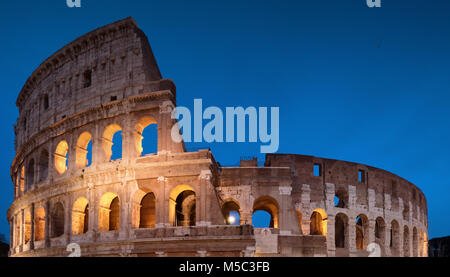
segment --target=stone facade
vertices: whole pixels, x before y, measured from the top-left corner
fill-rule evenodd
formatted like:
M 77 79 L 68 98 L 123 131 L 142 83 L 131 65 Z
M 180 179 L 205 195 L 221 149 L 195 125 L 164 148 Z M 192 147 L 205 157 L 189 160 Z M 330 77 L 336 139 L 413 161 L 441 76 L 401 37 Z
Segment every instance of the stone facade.
M 427 208 L 425 196 L 417 187 L 392 173 L 360 164 L 298 155 L 267 154 L 264 167 L 258 167 L 257 161 L 242 161 L 240 167 L 222 167 L 215 160 L 211 150 L 188 152 L 183 144 L 171 140 L 171 129 L 176 122 L 170 118 L 176 103 L 176 89 L 173 81 L 162 78 L 146 36 L 130 17 L 90 32 L 65 46 L 41 64 L 27 81 L 17 99 L 20 114 L 15 129 L 16 155 L 11 167 L 11 175 L 14 186 L 14 201 L 6 214 L 11 227 L 10 256 L 68 256 L 67 245 L 75 243 L 81 246 L 81 256 L 317 256 L 367 256 L 370 242 L 380 244 L 382 256 L 427 256 Z M 142 156 L 142 131 L 152 124 L 157 124 L 157 153 Z M 260 209 L 272 215 L 269 228 L 252 228 L 252 214 Z M 120 131 L 122 135 L 122 157 L 112 161 L 114 137 Z M 227 224 L 231 210 L 239 213 L 240 225 Z M 89 142 L 92 146 L 90 165 L 87 157 Z

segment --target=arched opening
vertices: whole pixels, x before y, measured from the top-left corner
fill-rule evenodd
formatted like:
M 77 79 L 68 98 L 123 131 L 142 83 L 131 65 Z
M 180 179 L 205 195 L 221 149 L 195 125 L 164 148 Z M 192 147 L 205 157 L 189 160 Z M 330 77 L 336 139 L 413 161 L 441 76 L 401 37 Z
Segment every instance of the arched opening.
M 43 149 L 40 154 L 39 161 L 39 182 L 41 182 L 45 180 L 48 176 L 48 170 L 49 158 L 49 154 L 47 150 L 45 149 Z
M 334 199 L 334 206 L 340 208 L 348 208 L 348 193 L 346 190 L 340 189 L 336 191 Z
M 413 257 L 418 257 L 419 246 L 418 241 L 418 232 L 416 227 L 414 227 L 413 230 L 412 242 L 413 250 Z
M 145 116 L 139 120 L 135 127 L 135 142 L 136 150 L 139 156 L 144 156 L 144 155 L 157 153 L 157 142 L 158 136 L 157 123 L 155 119 L 151 117 Z
M 114 123 L 106 127 L 106 128 L 103 134 L 102 140 L 102 144 L 105 156 L 106 161 L 114 160 L 122 158 L 122 127 L 119 125 Z
M 31 188 L 34 182 L 34 169 L 35 171 L 34 159 L 31 159 L 28 164 L 27 168 L 26 169 L 27 173 L 26 174 L 26 190 L 32 189 Z
M 226 200 L 222 206 L 222 211 L 225 218 L 225 220 L 226 224 L 231 225 L 240 225 L 240 207 L 237 201 L 233 199 L 228 199 L 230 200 Z
M 103 195 L 100 200 L 98 220 L 98 225 L 99 231 L 105 232 L 106 231 L 111 231 L 118 230 L 120 226 L 120 202 L 118 197 L 115 193 L 109 192 Z
M 89 219 L 89 213 L 88 200 L 84 197 L 79 197 L 75 202 L 73 206 L 72 213 L 72 234 L 77 235 L 86 233 L 88 231 Z
M 262 226 L 258 223 L 258 217 L 262 220 L 266 217 L 268 213 L 270 215 L 269 228 L 278 228 L 279 220 L 279 207 L 277 201 L 273 198 L 269 196 L 263 196 L 254 201 L 253 210 L 252 223 L 255 228 L 262 228 L 256 226 Z M 257 222 L 253 222 L 255 219 Z
M 385 241 L 386 233 L 386 226 L 383 218 L 381 217 L 377 217 L 375 223 L 375 242 L 381 247 L 382 251 L 383 254 L 384 252 Z
M 195 226 L 195 220 L 196 222 L 195 215 L 196 203 L 195 194 L 193 191 L 184 191 L 179 194 L 176 200 L 176 226 Z
M 339 248 L 343 249 L 344 248 L 348 249 L 349 244 L 348 237 L 348 218 L 345 214 L 341 213 L 338 213 L 335 218 L 335 246 L 337 249 Z
M 156 218 L 155 217 L 156 213 L 155 212 L 156 202 L 154 194 L 151 192 L 145 195 L 142 199 L 141 203 L 140 204 L 140 219 L 139 228 L 151 228 L 155 227 Z
M 35 219 L 35 231 L 34 235 L 35 237 L 35 241 L 39 241 L 44 239 L 45 233 L 45 211 L 43 207 L 39 207 L 36 211 L 34 221 Z
M 397 221 L 393 220 L 391 223 L 390 236 L 390 242 L 391 256 L 400 256 L 400 230 L 399 225 Z
M 92 135 L 88 132 L 83 132 L 79 137 L 77 141 L 76 150 L 76 164 L 77 168 L 83 168 L 89 166 L 90 166 L 92 159 Z
M 297 218 L 299 222 L 299 233 L 302 234 L 303 234 L 303 224 L 302 215 L 300 211 L 296 210 Z
M 327 217 L 326 212 L 322 209 L 317 209 L 313 211 L 313 212 L 310 219 L 310 235 L 319 235 L 326 236 L 327 232 Z
M 117 197 L 112 200 L 110 208 L 111 211 L 109 219 L 109 231 L 118 230 L 120 226 L 119 215 L 120 217 L 120 205 L 119 198 Z
M 113 138 L 112 142 L 113 141 L 111 149 L 112 153 L 110 161 L 111 160 L 118 160 L 122 159 L 123 151 L 122 153 L 123 147 L 123 140 L 122 131 L 119 131 L 114 134 Z
M 60 142 L 59 143 L 56 148 L 54 157 L 55 167 L 56 171 L 60 174 L 62 174 L 67 171 L 68 161 L 68 151 L 69 147 L 67 141 L 64 140 Z
M 356 231 L 355 229 L 356 235 L 356 248 L 360 250 L 366 250 L 368 243 L 368 231 L 369 225 L 368 218 L 364 214 L 360 214 L 356 219 Z
M 273 223 L 271 214 L 269 212 L 262 210 L 257 210 L 259 211 L 255 211 L 252 215 L 252 224 L 254 228 L 273 228 L 271 224 Z
M 24 223 L 24 234 L 25 244 L 29 242 L 31 238 L 31 216 L 30 212 L 26 212 L 25 214 Z
M 54 238 L 59 237 L 64 234 L 64 209 L 63 205 L 59 202 L 54 206 L 51 218 L 52 228 L 51 237 Z
M 169 211 L 170 219 L 172 226 L 195 226 L 196 220 L 196 195 L 194 190 L 190 186 L 184 185 L 180 185 L 173 189 L 170 195 L 170 199 L 169 200 L 170 204 Z
M 404 226 L 403 239 L 403 251 L 404 257 L 410 257 L 410 241 L 409 228 L 406 226 Z

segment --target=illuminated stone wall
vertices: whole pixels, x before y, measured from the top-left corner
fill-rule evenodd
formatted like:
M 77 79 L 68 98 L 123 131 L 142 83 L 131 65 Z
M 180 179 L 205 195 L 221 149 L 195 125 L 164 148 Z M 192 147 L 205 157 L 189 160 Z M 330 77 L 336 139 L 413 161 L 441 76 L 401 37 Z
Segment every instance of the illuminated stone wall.
M 171 113 L 176 104 L 176 89 L 173 81 L 162 78 L 146 36 L 130 17 L 95 30 L 66 45 L 41 64 L 26 82 L 17 99 L 20 116 L 15 127 L 16 139 L 16 155 L 11 167 L 11 176 L 14 189 L 14 201 L 7 214 L 11 229 L 10 256 L 68 256 L 67 246 L 72 243 L 80 244 L 81 256 L 367 256 L 369 244 L 376 241 L 381 247 L 383 256 L 426 256 L 427 230 L 426 198 L 414 185 L 388 172 L 363 165 L 298 155 L 267 155 L 265 167 L 258 167 L 257 161 L 242 161 L 240 167 L 221 167 L 210 150 L 187 152 L 184 143 L 173 143 L 170 132 L 175 121 L 171 119 Z M 156 153 L 144 155 L 142 142 L 144 129 L 157 124 L 157 135 L 152 140 L 157 147 Z M 264 211 L 272 215 L 268 228 L 252 228 L 252 214 L 257 211 Z M 114 159 L 115 135 L 122 135 L 121 158 Z M 240 219 L 236 226 L 229 224 L 231 211 L 239 213 Z M 314 176 L 314 166 L 318 166 L 319 176 Z M 335 205 L 335 196 L 343 200 Z M 393 246 L 389 245 L 393 228 Z

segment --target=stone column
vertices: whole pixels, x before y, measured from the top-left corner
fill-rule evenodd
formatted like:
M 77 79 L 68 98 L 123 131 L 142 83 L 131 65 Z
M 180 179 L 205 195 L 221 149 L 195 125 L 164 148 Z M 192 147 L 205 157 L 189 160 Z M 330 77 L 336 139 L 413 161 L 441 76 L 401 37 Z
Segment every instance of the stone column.
M 68 159 L 67 168 L 65 173 L 69 174 L 73 174 L 75 173 L 77 169 L 76 160 L 76 147 L 77 149 L 76 143 L 77 141 L 73 139 L 71 139 L 67 141 L 67 142 L 69 146 L 68 153 Z M 71 137 L 74 135 L 72 134 L 69 136 Z
M 131 196 L 128 190 L 129 185 L 127 181 L 123 181 L 121 184 L 121 188 L 119 194 L 120 203 L 119 220 L 119 237 L 123 239 L 127 238 L 129 234 L 128 232 L 131 225 L 130 213 L 131 209 L 131 200 L 130 198 Z M 137 181 L 133 181 L 131 182 L 135 182 Z
M 385 254 L 386 257 L 390 257 L 393 255 L 391 251 L 390 245 L 391 237 L 391 229 L 389 225 L 385 224 L 384 233 L 381 235 L 384 236 L 384 245 L 381 247 L 384 248 Z
M 408 218 L 407 220 L 409 224 L 412 224 L 413 222 L 413 210 L 414 208 L 411 202 L 409 200 L 408 206 L 409 204 L 409 209 Z M 412 231 L 413 231 L 411 228 L 410 232 L 412 235 Z
M 98 136 L 93 138 L 92 151 L 93 152 L 92 157 L 92 166 L 96 166 L 104 162 L 106 162 L 107 158 L 105 152 L 103 142 L 108 145 L 112 145 L 112 142 L 102 137 L 104 135 L 100 133 L 99 132 Z
M 309 185 L 307 184 L 303 184 L 302 187 L 301 202 L 304 208 L 305 207 L 309 207 L 310 201 L 310 194 L 311 190 Z
M 309 211 L 302 211 L 302 230 L 304 235 L 309 235 L 311 234 L 310 227 L 311 222 L 310 218 L 311 214 Z
M 404 206 L 403 200 L 402 198 L 398 198 L 399 205 L 399 209 L 398 213 L 399 213 L 402 220 L 404 220 L 403 216 L 403 212 Z M 399 227 L 402 228 L 402 225 Z M 400 222 L 399 223 L 400 225 Z M 403 230 L 402 231 L 403 233 Z
M 14 242 L 14 217 L 12 216 L 9 221 L 10 227 L 10 239 L 9 241 L 10 251 L 9 255 L 13 254 Z
M 14 228 L 13 233 L 14 231 L 13 237 L 14 245 L 13 245 L 15 249 L 19 244 L 19 240 L 20 240 L 18 231 L 18 227 L 19 223 L 18 215 L 17 212 L 14 216 L 14 221 L 13 219 L 14 224 Z
M 88 214 L 88 231 L 87 233 L 90 240 L 95 241 L 96 237 L 95 234 L 98 229 L 98 224 L 96 220 L 97 211 L 98 209 L 97 204 L 97 200 L 95 196 L 94 187 L 93 183 L 89 183 L 88 186 L 88 203 L 89 207 Z
M 404 244 L 404 236 L 403 221 L 401 220 L 397 223 L 399 223 L 399 230 L 398 241 L 399 245 L 398 250 L 399 251 L 398 255 L 399 257 L 403 257 L 404 256 L 404 252 L 403 248 Z M 401 200 L 400 198 L 399 200 Z
M 35 237 L 34 239 L 35 229 L 35 205 L 33 202 L 31 205 L 31 212 L 30 210 L 31 216 L 31 224 L 30 241 L 30 250 L 32 250 L 34 249 L 34 245 Z
M 207 226 L 211 225 L 211 215 L 212 211 L 207 210 L 210 205 L 208 205 L 208 187 L 212 186 L 211 181 L 211 174 L 210 170 L 202 170 L 199 176 L 199 185 L 200 191 L 196 193 L 196 226 Z
M 24 212 L 23 208 L 20 212 L 20 247 L 22 253 L 23 246 L 25 245 L 25 232 L 24 228 L 25 224 L 25 218 Z
M 240 211 L 239 209 L 240 217 L 240 221 L 241 225 L 252 225 L 252 221 L 253 207 L 254 199 L 251 194 L 251 187 L 252 186 L 248 185 L 237 186 L 238 194 L 239 196 L 237 200 L 239 201 L 240 205 Z
M 142 134 L 138 133 L 135 126 L 136 122 L 132 122 L 132 115 L 128 115 L 123 125 L 122 136 L 122 160 L 126 160 L 129 161 L 133 160 L 142 154 L 137 150 L 138 145 L 136 141 L 142 141 Z
M 171 136 L 171 114 L 174 108 L 172 101 L 164 101 L 160 106 L 160 121 L 158 127 L 158 153 L 165 153 L 170 152 L 173 150 L 171 146 L 173 143 Z
M 301 203 L 302 223 L 302 230 L 304 235 L 310 235 L 310 224 L 311 220 L 310 219 L 311 215 L 310 206 L 310 196 L 311 190 L 309 185 L 307 184 L 303 184 L 302 187 L 301 199 Z
M 136 134 L 134 129 L 132 127 L 134 126 L 129 126 L 127 125 L 122 132 L 122 160 L 125 161 L 129 161 L 133 159 L 138 157 L 138 154 L 136 148 L 135 140 L 135 136 Z
M 333 208 L 334 206 L 335 187 L 335 185 L 331 183 L 326 183 L 326 200 L 325 207 L 328 211 L 329 208 Z
M 335 215 L 328 214 L 327 217 L 328 217 L 327 224 L 327 244 L 328 256 L 330 257 L 334 257 L 336 252 L 335 241 Z
M 279 222 L 278 222 L 280 230 L 280 234 L 283 235 L 289 235 L 293 233 L 293 222 L 296 222 L 292 220 L 289 219 L 293 219 L 292 216 L 293 210 L 290 206 L 289 204 L 291 201 L 291 197 L 292 187 L 290 186 L 280 186 L 279 188 L 279 192 L 281 200 L 280 206 L 279 217 Z
M 99 151 L 103 150 L 101 148 L 101 142 L 102 134 L 99 133 L 99 124 L 95 124 L 95 128 L 92 133 L 92 139 L 91 137 L 92 145 L 92 146 L 91 167 L 94 168 L 99 164 L 101 163 L 102 152 Z
M 159 176 L 157 180 L 158 184 L 158 195 L 156 201 L 155 227 L 157 228 L 170 227 L 170 217 L 169 213 L 170 201 L 175 201 L 170 199 L 170 193 L 168 190 L 168 184 L 167 186 L 168 179 L 163 176 Z
M 389 194 L 384 194 L 384 209 L 388 211 L 392 210 L 391 209 L 391 205 L 392 203 L 391 199 L 391 195 Z
M 348 188 L 348 194 L 349 200 L 348 207 L 350 210 L 354 208 L 355 208 L 356 204 L 356 187 L 351 185 L 349 185 Z
M 54 144 L 53 141 L 50 141 L 48 150 L 49 152 L 49 160 L 48 177 L 49 183 L 52 183 L 54 178 L 59 174 L 56 170 L 55 165 L 55 150 L 53 144 Z
M 45 240 L 45 247 L 49 248 L 51 244 L 50 237 L 50 202 L 47 201 L 45 204 L 45 228 L 44 232 Z
M 376 220 L 374 219 L 369 219 L 368 226 L 368 233 L 363 235 L 365 236 L 363 237 L 367 237 L 367 246 L 371 243 L 375 242 L 375 230 Z
M 162 133 L 161 135 L 162 129 L 160 125 L 160 122 L 158 122 L 158 124 L 156 128 L 157 132 L 157 152 L 156 152 L 157 154 L 160 153 L 159 149 L 162 149 L 162 143 L 163 145 L 162 138 Z
M 424 257 L 428 257 L 428 235 L 425 231 L 424 234 L 424 236 L 427 238 L 424 238 L 424 242 L 422 243 L 425 244 L 421 247 L 423 247 L 423 255 Z
M 252 212 L 246 209 L 241 209 L 239 210 L 240 216 L 240 224 L 243 225 L 252 225 Z
M 368 189 L 368 201 L 369 211 L 373 211 L 376 203 L 376 199 L 375 190 L 371 189 Z
M 12 217 L 13 229 L 13 237 L 12 241 L 13 243 L 10 242 L 10 246 L 11 244 L 12 248 L 15 248 L 17 245 L 17 239 L 18 241 L 17 234 L 17 215 L 15 215 Z
M 34 164 L 34 179 L 32 183 L 32 190 L 35 190 L 37 188 L 37 184 L 39 179 L 39 161 L 40 163 L 39 158 L 41 157 L 37 156 L 39 157 L 33 159 L 35 160 Z
M 67 199 L 63 202 L 65 202 L 65 215 L 64 222 L 65 220 L 64 227 L 64 234 L 67 245 L 70 242 L 72 230 L 72 217 L 71 213 L 72 211 L 72 207 L 70 201 L 70 199 L 66 196 Z
M 350 216 L 349 214 L 348 219 L 349 217 L 348 228 L 348 240 L 349 250 L 350 256 L 354 256 L 356 253 L 356 222 L 355 224 L 356 219 L 354 216 Z
M 409 244 L 408 242 L 409 248 L 409 257 L 413 257 L 414 256 L 413 249 L 413 239 L 412 241 L 413 233 L 413 228 L 408 227 L 409 231 L 408 236 Z M 411 213 L 409 214 L 412 215 Z M 411 209 L 409 210 L 411 211 Z M 411 219 L 411 216 L 410 217 Z

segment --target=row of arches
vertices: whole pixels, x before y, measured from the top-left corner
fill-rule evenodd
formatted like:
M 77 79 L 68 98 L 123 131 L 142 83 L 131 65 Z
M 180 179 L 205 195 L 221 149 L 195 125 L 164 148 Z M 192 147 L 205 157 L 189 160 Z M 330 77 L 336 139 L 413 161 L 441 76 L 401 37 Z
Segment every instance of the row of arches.
M 350 250 L 351 244 L 358 250 L 367 250 L 368 244 L 373 241 L 389 249 L 392 256 L 423 256 L 426 251 L 426 233 L 414 227 L 411 231 L 407 225 L 400 228 L 398 221 L 393 220 L 388 225 L 382 217 L 376 217 L 374 227 L 369 227 L 369 218 L 364 214 L 358 214 L 353 224 L 345 213 L 338 213 L 334 218 L 334 237 L 330 237 L 328 230 L 330 228 L 328 216 L 324 209 L 315 209 L 304 223 L 302 214 L 297 210 L 300 233 L 325 236 L 334 243 L 336 250 L 343 249 Z M 93 224 L 97 223 L 97 231 L 102 232 L 120 230 L 122 204 L 118 195 L 112 192 L 107 192 L 102 195 L 98 203 L 96 215 L 90 208 L 88 198 L 81 196 L 74 202 L 69 213 L 66 213 L 62 202 L 58 202 L 48 209 L 50 214 L 48 218 L 43 207 L 39 207 L 36 211 L 33 218 L 28 210 L 23 219 L 24 242 L 28 243 L 31 238 L 31 223 L 34 219 L 34 232 L 36 241 L 44 239 L 47 217 L 50 230 L 48 234 L 50 238 L 55 238 L 65 234 L 65 216 L 71 214 L 71 230 L 67 230 L 73 235 L 85 234 L 90 230 L 89 217 L 97 218 L 96 222 L 90 220 Z M 196 222 L 196 196 L 195 191 L 191 186 L 181 185 L 174 188 L 170 193 L 169 206 L 169 220 L 171 226 L 194 226 Z M 156 221 L 156 196 L 151 190 L 139 189 L 133 196 L 131 200 L 131 223 L 134 228 L 154 228 Z M 255 228 L 279 228 L 279 207 L 277 201 L 269 196 L 261 196 L 253 202 L 252 223 Z M 226 219 L 226 223 L 232 225 L 241 225 L 241 209 L 239 203 L 233 199 L 228 199 L 222 203 L 222 211 Z M 20 219 L 17 215 L 13 221 L 17 232 L 16 239 L 20 233 Z M 259 213 L 264 213 L 268 215 L 262 222 L 258 222 Z M 310 228 L 307 232 L 304 224 Z M 382 249 L 383 253 L 388 249 Z
M 69 154 L 74 153 L 75 168 L 79 169 L 88 167 L 92 164 L 92 160 L 104 160 L 105 162 L 122 158 L 123 138 L 123 129 L 118 123 L 114 123 L 107 126 L 104 130 L 100 139 L 95 141 L 93 135 L 88 131 L 82 132 L 78 137 L 74 146 L 74 151 L 70 151 L 70 146 L 67 140 L 64 139 L 58 142 L 53 153 L 54 168 L 57 174 L 61 175 L 65 173 L 69 166 Z M 21 165 L 15 174 L 14 189 L 16 198 L 22 195 L 33 186 L 34 183 L 39 183 L 45 181 L 49 174 L 49 167 L 50 155 L 48 150 L 44 148 L 40 151 L 36 163 L 34 157 L 28 160 L 26 164 Z M 158 133 L 156 120 L 152 117 L 144 116 L 136 123 L 132 137 L 137 156 L 143 156 L 149 154 L 153 154 L 157 152 L 157 143 Z M 98 153 L 94 153 L 93 146 L 98 141 L 101 145 L 101 151 Z
M 279 206 L 277 202 L 273 197 L 267 196 L 262 196 L 254 201 L 252 211 L 252 219 L 251 224 L 256 228 L 279 228 Z M 235 200 L 230 198 L 223 201 L 222 208 L 222 212 L 224 216 L 226 224 L 233 225 L 239 225 L 245 220 L 241 218 L 241 209 L 239 203 Z
M 417 193 L 415 187 L 412 190 L 412 202 L 403 202 L 403 207 L 401 211 L 404 220 L 409 220 L 410 212 L 411 214 L 412 218 L 418 219 L 420 222 L 425 223 L 426 218 L 426 214 L 422 211 L 421 213 L 417 208 L 422 206 L 424 199 L 423 195 Z M 335 191 L 334 200 L 334 207 L 348 209 L 349 207 L 349 196 L 348 189 L 341 187 Z M 381 193 L 377 193 L 375 199 L 376 204 L 375 206 L 380 208 L 384 208 L 384 198 Z M 391 195 L 392 199 L 392 206 L 395 211 L 399 210 L 398 204 L 397 193 L 394 193 Z M 412 205 L 411 212 L 410 209 L 410 203 Z
M 358 250 L 366 250 L 370 242 L 375 242 L 382 247 L 388 247 L 392 256 L 421 256 L 427 253 L 427 242 L 426 233 L 414 227 L 412 231 L 412 238 L 410 235 L 410 230 L 406 224 L 401 231 L 398 221 L 394 220 L 388 225 L 382 217 L 376 217 L 374 227 L 369 228 L 369 218 L 364 214 L 359 214 L 356 218 L 354 224 L 350 224 L 349 217 L 344 213 L 338 213 L 334 218 L 334 237 L 330 237 L 328 233 L 328 216 L 324 209 L 315 209 L 311 214 L 309 218 L 309 232 L 305 228 L 301 211 L 296 211 L 299 224 L 300 233 L 305 234 L 327 236 L 328 240 L 332 240 L 336 249 L 350 249 L 350 240 L 354 238 L 354 247 Z M 253 204 L 252 223 L 255 228 L 278 228 L 278 204 L 274 198 L 266 196 L 258 198 Z M 238 225 L 241 223 L 234 218 L 240 218 L 240 207 L 238 202 L 233 199 L 227 199 L 222 206 L 222 209 L 228 224 Z M 259 220 L 258 212 L 263 211 L 269 219 L 265 221 L 265 225 L 255 221 Z M 410 253 L 410 243 L 412 243 L 412 253 Z M 354 226 L 352 230 L 349 226 Z M 386 248 L 381 250 L 385 252 Z M 354 232 L 351 236 L 350 232 Z
M 46 214 L 46 209 L 42 206 L 36 209 L 33 218 L 30 210 L 27 210 L 24 214 L 23 224 L 21 224 L 19 215 L 15 216 L 13 221 L 15 232 L 13 239 L 15 247 L 21 243 L 20 234 L 23 227 L 23 241 L 25 244 L 29 242 L 31 238 L 32 221 L 34 216 L 34 241 L 40 241 L 45 239 L 46 225 L 48 219 L 48 235 L 50 239 L 59 237 L 65 234 L 66 214 L 65 208 L 62 202 L 57 202 L 49 208 L 48 217 Z M 170 223 L 173 226 L 195 226 L 196 222 L 196 194 L 192 187 L 185 185 L 181 185 L 172 190 L 169 203 Z M 156 199 L 155 195 L 152 191 L 139 189 L 134 195 L 132 199 L 131 212 L 132 216 L 131 223 L 134 228 L 151 228 L 155 227 L 156 219 Z M 97 223 L 97 230 L 100 232 L 106 232 L 119 230 L 121 225 L 121 212 L 123 204 L 117 194 L 112 192 L 107 192 L 102 195 L 98 204 Z M 86 233 L 90 230 L 89 225 L 89 220 L 90 214 L 95 211 L 90 209 L 89 202 L 87 198 L 83 196 L 76 199 L 71 208 L 70 214 L 71 218 L 71 228 L 70 233 L 73 235 L 81 235 Z
M 406 224 L 402 230 L 397 220 L 393 220 L 388 225 L 382 217 L 376 217 L 373 238 L 374 242 L 380 245 L 382 253 L 389 249 L 392 256 L 403 256 L 407 257 L 412 256 L 423 256 L 427 251 L 427 239 L 426 234 L 422 230 L 418 231 L 416 227 L 413 228 L 411 238 L 409 228 Z M 350 228 L 349 219 L 347 215 L 343 213 L 338 213 L 335 217 L 335 236 L 334 240 L 336 249 L 342 248 L 349 249 L 350 245 Z M 366 215 L 361 214 L 356 217 L 355 228 L 354 230 L 355 244 L 357 250 L 366 250 L 370 242 L 369 239 L 372 235 L 368 233 L 372 231 L 369 227 L 369 220 Z
M 154 118 L 146 116 L 140 119 L 136 125 L 133 135 L 135 148 L 138 156 L 140 156 L 157 152 L 157 128 L 157 124 Z M 101 139 L 100 139 L 105 161 L 109 161 L 123 158 L 122 157 L 122 135 L 123 129 L 119 124 L 114 123 L 107 126 L 103 132 Z M 78 137 L 75 148 L 75 166 L 78 168 L 88 167 L 92 161 L 92 145 L 93 137 L 91 133 L 87 131 L 85 131 Z M 55 152 L 55 168 L 59 174 L 63 174 L 67 169 L 68 154 L 69 146 L 67 141 L 63 140 L 58 143 Z M 143 146 L 144 138 L 144 131 L 149 138 L 145 151 Z

